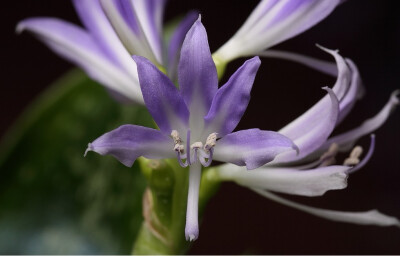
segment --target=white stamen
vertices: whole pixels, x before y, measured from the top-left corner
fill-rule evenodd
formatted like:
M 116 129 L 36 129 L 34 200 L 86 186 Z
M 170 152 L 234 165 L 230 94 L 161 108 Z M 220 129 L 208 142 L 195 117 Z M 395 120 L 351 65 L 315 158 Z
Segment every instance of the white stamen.
M 177 130 L 172 130 L 171 135 L 172 139 L 173 137 L 174 143 L 175 144 L 181 144 L 182 142 L 182 141 Z
M 202 142 L 196 142 L 191 145 L 191 149 L 198 149 L 203 147 L 203 146 Z
M 204 145 L 204 149 L 208 154 L 208 151 L 216 145 L 217 133 L 212 133 L 207 137 L 205 147 Z
M 352 166 L 356 165 L 360 163 L 360 159 L 359 158 L 361 155 L 363 151 L 362 147 L 361 146 L 357 146 L 355 147 L 354 147 L 350 154 L 349 158 L 346 158 L 344 162 L 344 165 L 348 166 Z
M 320 167 L 332 165 L 336 163 L 336 161 L 335 156 L 337 155 L 339 148 L 337 144 L 336 143 L 332 143 L 329 148 L 328 151 L 323 154 L 320 158 L 321 162 L 322 161 L 320 165 L 319 165 Z
M 184 150 L 184 146 L 180 144 L 175 144 L 174 149 L 174 150 L 182 153 Z

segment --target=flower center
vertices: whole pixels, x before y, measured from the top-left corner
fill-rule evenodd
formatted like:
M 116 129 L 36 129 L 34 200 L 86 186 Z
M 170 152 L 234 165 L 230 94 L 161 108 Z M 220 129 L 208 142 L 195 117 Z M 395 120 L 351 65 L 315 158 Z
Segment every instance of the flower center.
M 182 167 L 186 167 L 195 163 L 198 161 L 205 167 L 207 167 L 211 164 L 213 156 L 214 146 L 216 145 L 217 133 L 212 133 L 208 136 L 204 145 L 202 142 L 195 142 L 192 144 L 190 144 L 190 129 L 187 133 L 187 137 L 186 146 L 184 145 L 182 140 L 177 130 L 172 130 L 171 135 L 174 142 L 174 151 L 176 152 L 178 161 Z

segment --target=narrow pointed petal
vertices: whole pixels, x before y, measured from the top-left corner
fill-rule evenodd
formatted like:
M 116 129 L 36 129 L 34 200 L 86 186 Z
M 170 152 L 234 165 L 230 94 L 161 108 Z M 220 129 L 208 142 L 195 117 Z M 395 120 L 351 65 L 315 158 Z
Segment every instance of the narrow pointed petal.
M 139 104 L 143 104 L 143 100 L 138 81 L 137 79 L 133 79 L 117 66 L 99 46 L 96 40 L 88 33 L 76 25 L 53 18 L 31 18 L 18 23 L 17 32 L 28 31 L 34 34 L 54 51 L 63 57 L 69 60 L 85 70 L 90 77 L 109 88 L 110 90 L 115 91 Z
M 199 236 L 198 215 L 198 208 L 199 192 L 201 177 L 201 163 L 195 163 L 190 166 L 189 175 L 189 184 L 188 195 L 187 206 L 186 219 L 185 234 L 186 240 L 191 242 L 196 240 Z
M 358 127 L 344 133 L 335 136 L 331 138 L 323 145 L 319 151 L 323 151 L 327 148 L 333 143 L 337 143 L 341 150 L 345 151 L 350 149 L 359 138 L 376 130 L 385 123 L 385 122 L 390 115 L 395 109 L 399 105 L 400 101 L 398 97 L 400 94 L 400 90 L 395 90 L 392 94 L 389 100 L 379 113 L 373 117 L 367 120 L 362 124 Z
M 189 113 L 183 99 L 178 90 L 165 74 L 164 74 L 146 58 L 138 56 L 132 56 L 137 64 L 140 84 L 142 91 L 145 104 L 153 118 L 159 127 L 161 131 L 169 135 L 173 129 L 180 132 L 180 134 L 186 134 L 186 128 L 188 127 Z
M 206 31 L 199 18 L 193 25 L 186 36 L 182 46 L 180 60 L 178 70 L 178 79 L 181 93 L 190 112 L 190 127 L 196 128 L 196 130 L 191 130 L 196 138 L 204 126 L 203 117 L 206 115 L 211 105 L 212 100 L 218 88 L 218 80 L 216 68 L 212 58 L 208 43 Z
M 325 88 L 328 92 L 330 98 L 324 98 L 296 120 L 290 124 L 290 131 L 284 128 L 279 132 L 291 139 L 298 146 L 300 153 L 296 154 L 293 152 L 287 152 L 277 157 L 274 161 L 274 163 L 280 163 L 289 162 L 301 159 L 317 149 L 325 142 L 332 132 L 335 127 L 339 114 L 339 102 L 336 96 L 331 89 Z
M 180 52 L 183 42 L 188 31 L 199 16 L 198 12 L 192 11 L 186 15 L 175 30 L 169 42 L 167 55 L 168 53 L 168 75 L 174 82 L 177 78 L 177 74 L 178 64 L 180 57 Z
M 217 141 L 217 143 L 214 149 L 214 159 L 218 161 L 227 162 L 242 166 L 246 166 L 249 170 L 257 168 L 271 161 L 279 154 L 286 151 L 295 151 L 297 148 L 290 139 L 276 132 L 268 131 L 264 131 L 257 129 L 250 129 L 248 130 L 244 130 L 229 134 Z
M 218 90 L 214 98 L 210 109 L 205 119 L 207 134 L 215 132 L 218 134 L 218 137 L 222 137 L 232 132 L 240 121 L 248 105 L 250 98 L 250 94 L 257 71 L 261 63 L 259 57 L 255 57 L 245 62 L 233 75 L 232 75 L 227 83 Z
M 122 0 L 100 0 L 101 5 L 105 14 L 112 25 L 119 38 L 131 55 L 140 55 L 145 57 L 149 59 L 155 63 L 160 63 L 155 56 L 151 48 L 143 31 L 137 16 L 135 15 L 133 7 L 130 1 Z
M 271 191 L 289 194 L 305 196 L 320 196 L 329 190 L 335 190 L 347 188 L 347 183 L 348 171 L 353 167 L 345 166 L 331 166 L 318 168 L 310 170 L 301 170 L 290 168 L 277 168 L 261 167 L 251 171 L 246 170 L 245 168 L 229 164 L 221 166 L 218 170 L 218 174 L 221 179 L 224 180 L 234 181 L 240 185 L 251 188 L 264 189 Z
M 131 4 L 134 8 L 135 14 L 140 22 L 141 27 L 152 50 L 157 60 L 160 64 L 164 64 L 162 57 L 162 37 L 161 39 L 162 24 L 166 0 L 130 0 Z
M 157 130 L 145 127 L 132 125 L 124 125 L 101 136 L 91 143 L 90 142 L 85 153 L 85 156 L 88 151 L 93 151 L 103 155 L 112 155 L 123 164 L 129 167 L 133 165 L 134 161 L 141 156 L 152 159 L 168 158 L 172 158 L 176 155 L 173 149 L 173 142 L 169 137 Z
M 236 34 L 215 53 L 221 59 L 229 61 L 238 57 L 256 55 L 260 52 L 277 44 L 283 41 L 293 37 L 305 31 L 318 23 L 330 14 L 339 4 L 341 0 L 298 0 L 300 1 L 284 0 L 280 1 L 274 0 L 262 0 L 259 4 Z
M 397 218 L 385 215 L 381 213 L 376 209 L 364 212 L 346 212 L 329 210 L 312 207 L 304 205 L 285 199 L 274 194 L 260 189 L 251 189 L 261 195 L 267 198 L 282 204 L 308 213 L 312 215 L 334 221 L 364 225 L 391 226 L 400 227 L 400 222 Z
M 132 59 L 131 55 L 122 43 L 106 16 L 100 4 L 99 0 L 73 0 L 75 8 L 82 22 L 102 49 L 104 53 L 118 65 L 128 74 L 134 79 L 137 79 L 136 65 Z
M 331 76 L 337 76 L 338 72 L 336 63 L 329 61 L 322 60 L 314 58 L 304 55 L 296 53 L 284 51 L 276 50 L 268 50 L 260 53 L 259 54 L 260 57 L 275 58 L 293 61 L 311 68 Z

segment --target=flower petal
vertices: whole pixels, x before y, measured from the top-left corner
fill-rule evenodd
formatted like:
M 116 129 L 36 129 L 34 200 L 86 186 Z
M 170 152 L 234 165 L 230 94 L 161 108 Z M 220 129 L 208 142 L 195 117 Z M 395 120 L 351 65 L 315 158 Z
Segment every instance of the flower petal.
M 229 134 L 217 141 L 217 143 L 214 149 L 214 160 L 232 163 L 241 166 L 245 166 L 250 170 L 261 166 L 268 162 L 272 161 L 277 155 L 283 152 L 296 150 L 297 148 L 290 139 L 276 132 L 268 131 L 264 131 L 257 129 L 251 129 L 247 130 L 244 130 Z
M 194 11 L 190 11 L 179 24 L 175 30 L 169 42 L 168 49 L 168 63 L 167 67 L 168 69 L 168 75 L 174 82 L 177 78 L 177 72 L 178 64 L 180 56 L 180 52 L 183 42 L 188 31 L 199 16 L 198 12 Z
M 138 18 L 134 12 L 134 9 L 130 1 L 122 0 L 99 0 L 102 6 L 104 11 L 123 44 L 127 49 L 131 55 L 140 55 L 145 57 L 149 59 L 154 63 L 160 63 L 155 56 L 149 44 L 141 26 L 140 22 Z
M 392 94 L 389 100 L 379 113 L 372 118 L 367 120 L 362 124 L 358 127 L 344 133 L 335 136 L 326 141 L 322 147 L 317 151 L 325 151 L 333 143 L 337 143 L 342 151 L 346 151 L 350 149 L 359 138 L 374 131 L 384 124 L 384 123 L 400 102 L 398 97 L 400 94 L 400 90 L 395 90 Z
M 332 76 L 337 76 L 338 72 L 337 68 L 337 64 L 330 61 L 321 60 L 300 54 L 291 52 L 276 50 L 267 50 L 258 54 L 261 57 L 273 58 L 277 58 L 297 62 L 311 68 Z
M 331 89 L 327 88 L 323 88 L 328 91 L 329 98 L 325 97 L 305 113 L 280 131 L 279 132 L 291 139 L 299 148 L 300 153 L 296 155 L 294 152 L 288 152 L 281 155 L 276 158 L 273 163 L 281 163 L 294 161 L 303 158 L 320 147 L 328 138 L 335 127 L 339 113 L 339 102 L 336 96 Z
M 133 165 L 134 161 L 141 156 L 152 159 L 171 158 L 175 156 L 172 139 L 157 130 L 145 127 L 132 125 L 123 125 L 116 129 L 104 134 L 88 145 L 88 149 L 86 150 L 85 155 L 89 151 L 93 151 L 103 155 L 111 155 L 118 159 L 120 162 L 129 167 Z
M 118 65 L 128 74 L 133 78 L 137 80 L 136 66 L 129 53 L 120 40 L 106 16 L 100 4 L 99 0 L 74 0 L 73 2 L 76 10 L 82 22 L 102 49 L 104 53 Z
M 132 56 L 137 64 L 139 79 L 144 99 L 145 104 L 161 131 L 169 135 L 172 130 L 176 130 L 182 134 L 186 134 L 186 129 L 188 125 L 189 113 L 183 99 L 178 90 L 166 75 L 165 75 L 155 66 L 151 62 L 145 58 L 140 56 Z
M 257 56 L 245 62 L 233 75 L 232 75 L 227 83 L 218 90 L 212 102 L 210 110 L 205 118 L 206 128 L 206 135 L 216 132 L 218 137 L 222 137 L 232 132 L 240 121 L 248 105 L 250 98 L 250 94 L 257 71 L 261 63 L 260 59 Z
M 317 24 L 331 13 L 339 4 L 341 0 L 298 0 L 300 1 L 284 0 L 280 1 L 274 0 L 262 0 L 259 4 L 236 34 L 215 53 L 221 60 L 229 61 L 238 57 L 256 55 L 260 52 L 281 42 L 297 35 Z
M 119 68 L 99 46 L 96 40 L 85 31 L 76 25 L 53 18 L 31 18 L 20 22 L 16 30 L 19 32 L 26 30 L 35 34 L 54 51 L 82 68 L 87 72 L 90 77 L 109 88 L 110 90 L 115 91 L 139 104 L 144 104 L 137 77 L 135 80 Z
M 212 58 L 207 39 L 206 31 L 199 18 L 188 32 L 182 46 L 180 60 L 178 70 L 178 79 L 181 93 L 190 111 L 190 126 L 195 139 L 203 129 L 204 125 L 203 117 L 206 115 L 211 105 L 212 100 L 218 88 L 218 80 L 216 68 Z
M 279 168 L 261 167 L 251 171 L 246 170 L 245 168 L 229 164 L 226 164 L 218 168 L 218 174 L 221 179 L 224 180 L 234 181 L 240 185 L 252 188 L 265 189 L 271 191 L 289 194 L 307 196 L 322 196 L 326 191 L 331 190 L 343 189 L 347 187 L 347 183 L 348 171 L 353 167 L 345 166 L 332 166 L 324 167 L 308 170 L 299 170 L 292 168 Z
M 166 2 L 166 0 L 131 0 L 131 3 L 134 9 L 144 33 L 149 43 L 151 48 L 157 59 L 160 64 L 164 64 L 162 58 L 162 40 L 161 36 L 163 16 Z
M 364 225 L 391 226 L 400 227 L 400 222 L 397 218 L 385 215 L 381 213 L 377 210 L 372 210 L 364 212 L 346 212 L 329 210 L 312 207 L 293 202 L 278 196 L 272 193 L 259 189 L 251 189 L 261 195 L 267 198 L 290 207 L 303 211 L 316 216 L 330 220 L 335 221 Z

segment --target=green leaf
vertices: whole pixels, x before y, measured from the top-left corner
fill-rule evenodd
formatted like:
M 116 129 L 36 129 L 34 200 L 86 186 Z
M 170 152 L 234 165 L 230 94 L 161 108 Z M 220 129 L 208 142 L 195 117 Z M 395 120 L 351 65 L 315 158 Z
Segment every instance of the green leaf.
M 74 70 L 58 81 L 30 106 L 10 131 L 3 139 L 0 149 L 0 169 L 1 173 L 0 188 L 0 254 L 129 254 L 142 222 L 142 196 L 146 183 L 137 164 L 130 168 L 125 167 L 112 157 L 104 157 L 90 152 L 85 159 L 83 155 L 88 143 L 104 133 L 123 124 L 130 123 L 153 127 L 153 121 L 145 108 L 137 106 L 123 105 L 113 100 L 103 88 L 88 78 L 83 72 Z

